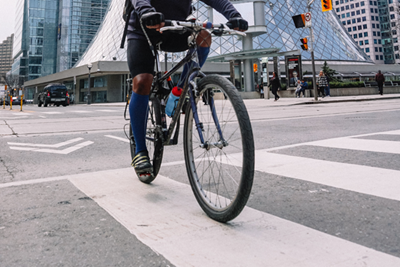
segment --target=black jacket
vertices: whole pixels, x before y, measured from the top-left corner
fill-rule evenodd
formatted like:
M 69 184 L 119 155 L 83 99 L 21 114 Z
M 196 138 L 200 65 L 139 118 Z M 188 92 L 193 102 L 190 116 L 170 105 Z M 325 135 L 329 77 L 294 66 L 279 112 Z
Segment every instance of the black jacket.
M 191 14 L 191 10 L 192 0 L 131 0 L 134 7 L 130 17 L 127 35 L 128 39 L 145 39 L 142 30 L 140 26 L 139 18 L 144 14 L 148 12 L 152 12 L 156 11 L 164 14 L 165 19 L 170 20 L 185 20 Z M 229 0 L 200 0 L 204 3 L 210 6 L 225 16 L 226 19 L 228 20 L 233 17 L 240 16 L 240 14 L 230 2 Z M 150 30 L 150 34 L 158 34 L 158 32 L 154 30 Z
M 281 88 L 281 84 L 280 83 L 279 78 L 275 77 L 276 78 L 272 78 L 270 81 L 271 90 L 274 91 L 276 91 L 280 89 Z

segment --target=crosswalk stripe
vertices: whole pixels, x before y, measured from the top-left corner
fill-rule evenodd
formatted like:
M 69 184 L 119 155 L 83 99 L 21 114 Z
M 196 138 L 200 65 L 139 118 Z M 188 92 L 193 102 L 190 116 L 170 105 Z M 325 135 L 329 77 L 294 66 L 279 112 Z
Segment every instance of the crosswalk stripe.
M 180 183 L 159 175 L 152 185 L 146 185 L 138 181 L 132 168 L 86 174 L 72 175 L 68 178 L 75 186 L 93 199 L 103 208 L 140 240 L 145 244 L 162 255 L 177 266 L 206 266 L 210 267 L 219 266 L 368 266 L 400 266 L 400 259 L 395 257 L 318 231 L 250 208 L 245 208 L 241 215 L 233 221 L 227 224 L 218 223 L 210 219 L 201 211 L 188 185 Z
M 345 137 L 343 138 L 337 138 L 318 141 L 307 143 L 310 145 L 326 147 L 335 148 L 366 151 L 387 153 L 400 154 L 400 142 L 380 140 L 361 139 L 355 138 L 349 138 Z

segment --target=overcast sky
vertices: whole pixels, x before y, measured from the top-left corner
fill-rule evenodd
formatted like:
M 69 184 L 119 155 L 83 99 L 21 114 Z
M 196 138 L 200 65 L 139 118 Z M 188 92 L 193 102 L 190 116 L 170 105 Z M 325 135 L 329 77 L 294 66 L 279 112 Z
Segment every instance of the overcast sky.
M 17 0 L 0 0 L 0 43 L 1 43 L 8 37 L 12 34 L 14 33 L 15 8 Z

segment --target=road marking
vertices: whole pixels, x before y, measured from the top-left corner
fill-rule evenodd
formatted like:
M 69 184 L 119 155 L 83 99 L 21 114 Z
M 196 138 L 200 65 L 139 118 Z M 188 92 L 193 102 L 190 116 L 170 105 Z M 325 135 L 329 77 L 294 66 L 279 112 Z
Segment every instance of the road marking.
M 40 113 L 47 114 L 64 114 L 64 112 L 42 112 Z
M 91 111 L 87 111 L 79 110 L 77 111 L 70 111 L 68 112 L 77 113 L 94 113 Z
M 309 145 L 325 147 L 346 149 L 355 150 L 377 152 L 397 154 L 400 154 L 400 142 L 393 141 L 377 140 L 363 139 L 349 138 L 343 137 L 345 138 L 337 138 L 318 141 L 308 143 Z
M 30 113 L 12 113 L 12 114 L 20 116 L 28 116 L 33 114 Z
M 8 142 L 9 145 L 28 146 L 33 147 L 40 147 L 53 148 L 57 148 L 77 142 L 82 140 L 85 138 L 76 138 L 68 141 L 63 142 L 56 144 L 48 145 L 50 144 L 40 144 L 24 143 Z
M 102 112 L 122 112 L 119 110 L 97 110 L 95 111 Z
M 179 183 L 160 175 L 150 186 L 138 181 L 132 168 L 69 176 L 69 180 L 79 189 L 94 200 L 141 241 L 177 266 L 206 266 L 210 267 L 235 266 L 269 266 L 400 266 L 400 259 L 395 257 L 318 231 L 263 212 L 246 207 L 238 218 L 227 224 L 222 224 L 209 219 L 202 211 L 196 202 L 189 185 Z
M 105 137 L 113 138 L 114 139 L 129 143 L 130 142 L 129 139 L 125 138 L 123 138 L 111 135 L 105 135 Z
M 59 154 L 63 154 L 65 155 L 82 148 L 89 145 L 93 144 L 93 142 L 91 141 L 88 141 L 81 143 L 71 147 L 61 150 L 49 149 L 41 148 L 23 147 L 11 147 L 10 145 L 10 149 L 15 150 L 26 151 L 37 152 L 50 153 Z
M 46 116 L 40 116 L 38 117 L 45 118 L 46 118 Z

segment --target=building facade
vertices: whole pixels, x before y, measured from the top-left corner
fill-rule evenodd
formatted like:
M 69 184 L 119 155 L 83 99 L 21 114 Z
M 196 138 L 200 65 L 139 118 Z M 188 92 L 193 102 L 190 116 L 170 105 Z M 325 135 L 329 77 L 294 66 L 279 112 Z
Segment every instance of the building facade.
M 106 12 L 110 0 L 59 0 L 59 15 L 57 41 L 57 72 L 63 71 L 67 69 L 72 68 L 86 50 L 88 46 L 96 34 Z
M 103 18 L 108 1 L 106 0 L 17 0 L 16 7 L 15 39 L 13 51 L 13 57 L 12 74 L 19 75 L 25 80 L 30 80 L 55 73 L 60 69 L 70 68 L 76 62 L 95 34 Z M 64 28 L 65 36 L 62 34 Z M 62 58 L 61 62 L 58 58 Z M 60 67 L 56 66 L 60 63 Z M 62 9 L 69 6 L 69 8 Z
M 344 27 L 353 39 L 368 56 L 377 64 L 400 64 L 398 33 L 400 20 L 399 13 L 399 0 L 334 0 L 334 9 Z
M 0 83 L 4 83 L 4 81 L 3 77 L 11 70 L 12 60 L 13 42 L 14 36 L 13 34 L 5 40 L 0 44 Z

